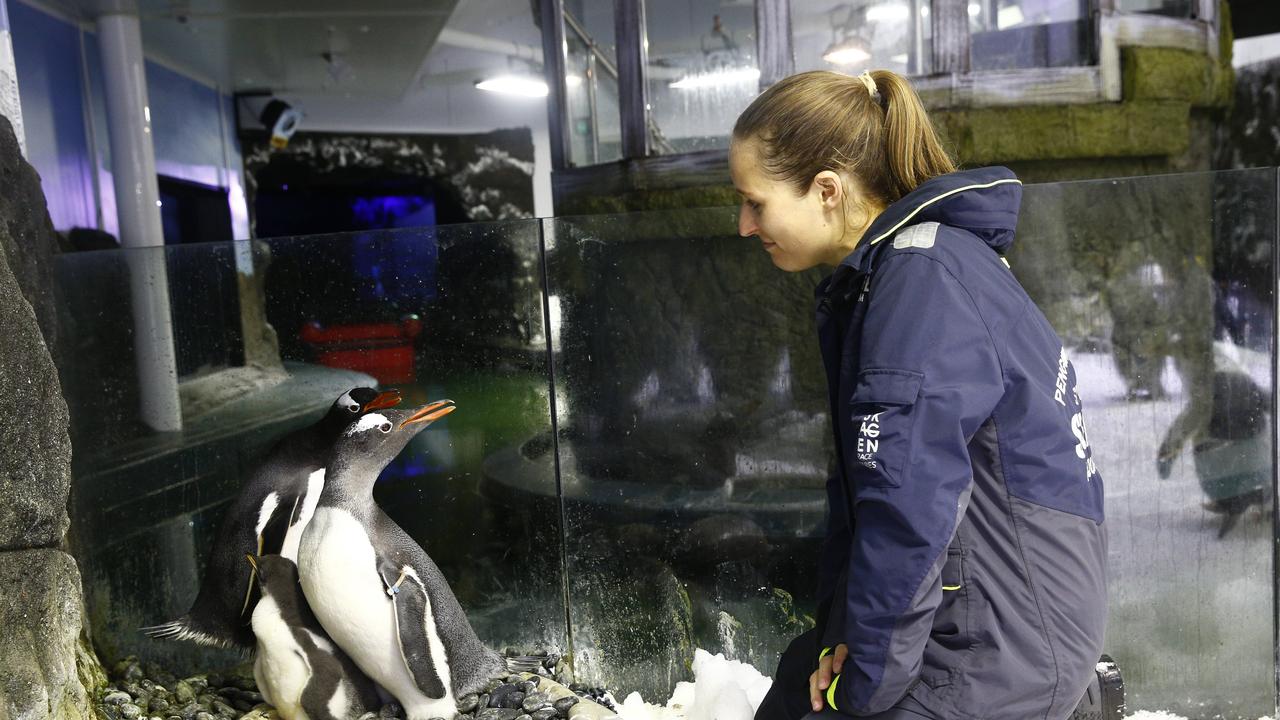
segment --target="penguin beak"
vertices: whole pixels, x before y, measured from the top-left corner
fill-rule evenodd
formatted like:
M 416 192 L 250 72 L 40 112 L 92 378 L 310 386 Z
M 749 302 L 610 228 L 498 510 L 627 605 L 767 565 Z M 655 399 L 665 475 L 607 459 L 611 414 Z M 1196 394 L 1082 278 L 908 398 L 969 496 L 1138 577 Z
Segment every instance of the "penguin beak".
M 259 569 L 255 557 L 251 554 L 246 554 L 245 556 L 247 560 L 255 572 Z
M 414 424 L 428 424 L 454 411 L 457 407 L 452 400 L 441 400 L 429 404 L 420 409 L 400 424 L 399 429 L 403 429 L 407 426 Z
M 401 395 L 399 390 L 394 389 L 382 392 L 362 408 L 362 412 L 367 412 L 379 409 L 392 407 L 401 403 Z

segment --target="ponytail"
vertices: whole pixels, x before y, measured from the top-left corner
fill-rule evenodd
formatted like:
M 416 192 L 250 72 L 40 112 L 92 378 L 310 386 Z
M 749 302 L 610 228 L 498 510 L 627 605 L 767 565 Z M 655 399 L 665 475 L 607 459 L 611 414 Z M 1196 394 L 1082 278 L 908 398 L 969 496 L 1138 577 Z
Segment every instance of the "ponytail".
M 928 179 L 955 171 L 955 166 L 938 139 L 918 96 L 905 79 L 891 71 L 879 70 L 857 78 L 826 71 L 812 71 L 791 76 L 766 89 L 739 117 L 732 132 L 735 141 L 758 140 L 761 165 L 767 173 L 792 184 L 798 193 L 805 192 L 816 175 L 824 169 L 853 175 L 866 191 L 885 204 L 894 202 Z

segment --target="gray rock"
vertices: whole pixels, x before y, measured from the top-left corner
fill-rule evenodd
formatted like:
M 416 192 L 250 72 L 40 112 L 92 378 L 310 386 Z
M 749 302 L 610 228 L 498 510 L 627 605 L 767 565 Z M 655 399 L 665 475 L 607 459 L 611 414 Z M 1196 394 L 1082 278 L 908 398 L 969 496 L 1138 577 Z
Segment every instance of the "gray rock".
M 192 685 L 189 681 L 184 680 L 177 683 L 174 690 L 174 698 L 176 703 L 184 705 L 193 701 L 196 695 Z
M 544 707 L 550 705 L 549 697 L 544 693 L 534 692 L 526 695 L 521 705 L 522 709 L 527 713 L 531 713 Z
M 38 306 L 47 298 L 52 312 L 51 254 L 54 248 L 40 249 L 47 242 L 55 242 L 36 172 L 18 155 L 8 120 L 0 120 L 0 221 L 0 324 L 0 386 L 6 389 L 0 400 L 0 497 L 0 550 L 58 546 L 69 525 L 66 509 L 70 484 L 70 460 L 69 419 L 56 370 L 45 337 L 28 297 L 35 298 Z M 49 315 L 47 329 L 54 333 L 53 315 Z
M 138 706 L 131 703 L 123 703 L 118 706 L 119 716 L 127 720 L 136 720 L 142 716 L 143 712 Z
M 565 697 L 554 701 L 553 706 L 557 712 L 563 716 L 567 716 L 569 709 L 579 702 L 579 698 L 575 697 Z
M 514 720 L 523 713 L 520 709 L 504 708 L 486 708 L 476 715 L 476 720 Z
M 550 720 L 558 716 L 557 710 L 553 707 L 546 707 L 531 713 L 532 720 Z
M 88 720 L 92 717 L 87 694 L 77 673 L 77 651 L 82 621 L 80 576 L 73 557 L 59 550 L 39 549 L 0 553 L 0 628 L 0 676 L 0 716 L 15 718 L 57 717 L 61 720 Z M 0 408 L 7 401 L 0 392 Z M 6 439 L 0 446 L 8 445 L 8 436 L 0 432 Z M 0 325 L 4 322 L 0 310 Z
M 206 712 L 202 711 L 195 715 L 195 720 L 216 720 L 216 718 L 213 714 Z

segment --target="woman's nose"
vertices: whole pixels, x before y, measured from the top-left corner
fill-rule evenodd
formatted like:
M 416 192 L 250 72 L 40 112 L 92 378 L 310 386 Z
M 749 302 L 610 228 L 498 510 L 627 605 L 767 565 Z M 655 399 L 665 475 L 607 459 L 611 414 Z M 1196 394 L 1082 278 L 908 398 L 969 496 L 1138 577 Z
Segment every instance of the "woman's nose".
M 738 228 L 740 236 L 745 237 L 750 237 L 758 234 L 758 228 L 752 213 L 745 202 L 740 207 L 738 223 Z

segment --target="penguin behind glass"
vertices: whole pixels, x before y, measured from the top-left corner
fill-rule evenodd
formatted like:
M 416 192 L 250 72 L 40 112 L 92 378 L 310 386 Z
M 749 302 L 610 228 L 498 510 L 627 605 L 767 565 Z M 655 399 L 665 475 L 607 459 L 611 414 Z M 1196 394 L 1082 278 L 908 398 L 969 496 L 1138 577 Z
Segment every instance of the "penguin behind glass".
M 303 535 L 298 556 L 300 582 L 309 605 L 328 634 L 375 683 L 398 700 L 410 720 L 455 716 L 455 699 L 479 690 L 487 680 L 506 673 L 506 662 L 478 639 L 439 569 L 423 549 L 373 502 L 372 490 L 378 475 L 415 435 L 431 423 L 453 411 L 452 401 L 439 401 L 414 412 L 392 410 L 368 414 L 355 423 L 337 441 L 329 461 L 326 484 L 314 516 Z
M 284 720 L 355 720 L 367 712 L 376 712 L 380 706 L 376 687 L 341 650 L 334 646 L 308 607 L 298 584 L 297 567 L 291 560 L 274 554 L 258 558 L 246 554 L 261 592 L 261 598 L 252 613 L 252 628 L 257 640 L 257 652 L 254 664 L 254 677 L 260 692 Z
M 259 593 L 250 568 L 243 559 L 246 554 L 261 555 L 281 554 L 294 561 L 301 532 L 314 509 L 324 482 L 323 466 L 335 441 L 349 424 L 366 413 L 395 405 L 400 401 L 399 391 L 380 392 L 360 386 L 341 395 L 318 422 L 287 435 L 274 445 L 249 474 L 239 494 L 224 515 L 194 603 L 184 617 L 142 631 L 154 638 L 182 640 L 215 647 L 250 649 L 255 645 L 249 622 Z

